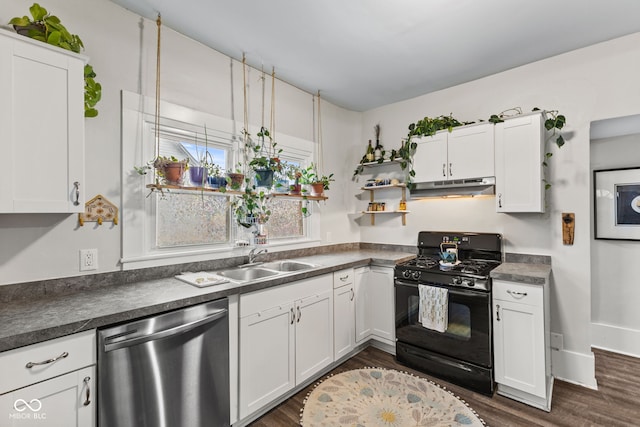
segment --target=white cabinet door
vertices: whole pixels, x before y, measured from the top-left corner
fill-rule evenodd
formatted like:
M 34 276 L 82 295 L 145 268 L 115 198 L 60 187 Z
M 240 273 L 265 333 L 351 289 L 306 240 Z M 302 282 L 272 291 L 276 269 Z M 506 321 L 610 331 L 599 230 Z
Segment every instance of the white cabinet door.
M 368 289 L 367 282 L 369 278 L 370 271 L 370 267 L 362 267 L 355 270 L 355 279 L 354 283 L 355 289 L 355 339 L 356 343 L 360 343 L 370 338 L 372 328 L 371 325 L 372 321 L 371 316 L 371 297 Z
M 96 425 L 96 384 L 95 365 L 62 375 L 0 396 L 0 412 L 2 416 L 1 426 L 14 427 L 60 426 L 71 427 L 92 427 Z
M 270 402 L 295 386 L 295 376 L 294 307 L 292 303 L 284 303 L 270 309 L 256 313 L 240 319 L 240 418 L 244 418 L 264 405 Z
M 448 163 L 447 167 L 448 179 L 453 180 L 478 178 L 495 176 L 494 159 L 494 123 L 483 124 L 454 128 L 448 137 Z
M 372 266 L 370 270 L 368 283 L 367 285 L 371 299 L 372 325 L 372 334 L 374 338 L 391 345 L 395 345 L 394 294 L 393 272 L 393 268 L 376 266 Z
M 354 349 L 355 343 L 355 294 L 354 285 L 350 284 L 334 289 L 334 359 L 336 360 L 348 354 Z
M 544 399 L 546 395 L 546 379 L 544 315 L 543 301 L 541 294 L 535 295 L 526 288 L 516 283 L 498 281 L 494 281 L 494 299 L 493 303 L 494 321 L 494 355 L 496 382 Z M 518 296 L 529 298 L 526 302 L 518 302 Z M 511 299 L 501 299 L 501 294 Z M 515 298 L 507 296 L 515 294 Z
M 414 182 L 421 182 L 442 181 L 448 179 L 448 169 L 447 146 L 448 132 L 444 131 L 428 137 L 422 137 L 416 140 L 417 145 L 413 160 L 413 168 L 415 172 Z
M 296 385 L 302 382 L 333 362 L 333 291 L 330 289 L 305 298 L 296 302 L 295 339 L 295 357 Z
M 84 81 L 83 75 L 84 57 L 0 30 L 0 149 L 3 154 L 5 170 L 0 185 L 0 213 L 68 213 L 84 211 Z M 74 183 L 78 182 L 80 196 L 76 199 Z
M 495 135 L 496 191 L 496 212 L 536 212 L 541 213 L 545 211 L 543 172 L 545 130 L 541 112 L 529 115 L 508 119 L 501 123 L 496 124 Z

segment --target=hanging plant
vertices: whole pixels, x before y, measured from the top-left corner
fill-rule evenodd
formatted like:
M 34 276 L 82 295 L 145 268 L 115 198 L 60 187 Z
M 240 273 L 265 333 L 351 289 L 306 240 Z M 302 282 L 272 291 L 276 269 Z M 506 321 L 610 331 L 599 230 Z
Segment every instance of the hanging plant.
M 31 16 L 16 17 L 12 18 L 9 22 L 19 34 L 29 37 L 33 39 L 77 53 L 79 53 L 84 47 L 83 43 L 78 35 L 71 34 L 61 22 L 59 18 L 51 14 L 37 3 L 34 3 L 29 9 Z M 95 117 L 99 114 L 95 107 L 101 98 L 101 84 L 95 81 L 96 74 L 91 65 L 86 64 L 84 68 L 84 103 L 85 117 Z

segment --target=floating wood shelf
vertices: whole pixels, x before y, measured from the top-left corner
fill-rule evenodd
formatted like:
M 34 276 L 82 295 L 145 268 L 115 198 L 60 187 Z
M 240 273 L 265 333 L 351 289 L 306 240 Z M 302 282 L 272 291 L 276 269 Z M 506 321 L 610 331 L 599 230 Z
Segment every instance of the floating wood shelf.
M 161 191 L 165 189 L 170 190 L 179 190 L 193 192 L 204 192 L 222 196 L 239 195 L 244 194 L 244 191 L 236 190 L 231 190 L 221 191 L 218 189 L 206 187 L 183 186 L 168 184 L 149 184 L 145 187 L 155 191 Z M 272 192 L 267 195 L 267 197 L 283 198 L 304 200 L 321 201 L 327 200 L 328 196 L 296 195 L 285 193 Z
M 361 187 L 362 190 L 369 191 L 370 197 L 370 202 L 374 204 L 374 191 L 383 189 L 394 188 L 401 188 L 401 197 L 400 202 L 406 203 L 406 187 L 407 187 L 405 183 L 398 183 L 400 184 L 377 185 Z M 411 211 L 405 210 L 384 210 L 382 211 L 363 211 L 362 214 L 371 214 L 371 225 L 375 227 L 375 214 L 401 214 L 402 218 L 402 225 L 405 226 L 406 224 L 406 214 Z
M 373 191 L 381 189 L 390 188 L 406 188 L 406 184 L 405 183 L 401 183 L 399 184 L 379 185 L 367 186 L 361 187 L 362 190 Z
M 375 224 L 375 216 L 378 214 L 401 214 L 402 216 L 402 225 L 405 226 L 406 224 L 406 214 L 411 212 L 407 210 L 399 211 L 401 210 L 386 210 L 384 211 L 362 211 L 363 214 L 370 214 L 371 216 L 371 225 L 374 226 Z
M 395 164 L 400 163 L 403 161 L 400 157 L 395 159 L 391 160 L 388 159 L 381 162 L 377 161 L 361 163 L 359 164 L 365 167 L 374 167 L 383 165 L 388 164 Z

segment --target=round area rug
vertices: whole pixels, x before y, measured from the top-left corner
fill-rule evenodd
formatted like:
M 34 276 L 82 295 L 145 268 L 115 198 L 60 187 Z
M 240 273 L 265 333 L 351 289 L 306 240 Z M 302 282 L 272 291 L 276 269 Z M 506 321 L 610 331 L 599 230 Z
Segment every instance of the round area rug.
M 431 381 L 399 371 L 371 368 L 348 371 L 329 377 L 316 386 L 305 399 L 301 417 L 301 424 L 306 427 L 327 426 L 345 426 L 364 427 L 375 426 L 388 427 L 421 426 L 484 426 L 485 424 L 466 403 Z

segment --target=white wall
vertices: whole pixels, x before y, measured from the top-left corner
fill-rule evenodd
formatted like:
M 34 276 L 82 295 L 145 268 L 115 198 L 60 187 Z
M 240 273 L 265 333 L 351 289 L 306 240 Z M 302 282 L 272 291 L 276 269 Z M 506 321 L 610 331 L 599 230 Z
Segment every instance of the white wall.
M 598 347 L 640 357 L 640 311 L 638 307 L 640 300 L 640 290 L 637 272 L 637 263 L 640 258 L 640 242 L 634 241 L 606 240 L 593 240 L 591 251 L 592 259 L 591 267 L 592 277 L 591 296 L 593 345 Z M 640 134 L 636 134 L 591 140 L 591 164 L 592 170 L 632 167 L 640 167 Z
M 156 23 L 140 17 L 106 0 L 48 0 L 43 6 L 58 17 L 71 32 L 80 36 L 103 89 L 98 118 L 86 119 L 86 181 L 83 186 L 88 199 L 100 193 L 121 207 L 120 90 L 125 90 L 155 97 Z M 0 215 L 0 285 L 79 275 L 79 249 L 97 248 L 99 252 L 99 269 L 89 274 L 120 270 L 122 227 L 108 224 L 98 227 L 93 222 L 78 228 L 76 215 Z M 163 100 L 225 118 L 232 118 L 230 59 L 163 26 L 162 31 L 162 53 L 161 96 Z M 346 157 L 332 155 L 355 140 L 360 133 L 359 114 L 322 102 L 325 171 L 335 172 L 339 178 L 351 167 Z M 314 109 L 311 95 L 278 80 L 276 88 L 276 132 L 310 140 L 314 139 Z M 346 219 L 344 201 L 350 197 L 342 186 L 336 184 L 330 191 L 330 200 L 321 205 L 320 236 L 325 240 L 328 234 L 333 242 L 350 242 L 358 240 L 358 230 Z M 250 123 L 260 124 L 261 96 L 260 73 L 256 70 L 249 70 Z M 6 23 L 13 17 L 28 14 L 30 3 L 20 0 L 3 0 L 0 10 L 0 23 Z M 242 63 L 233 62 L 235 109 L 235 119 L 242 122 Z M 43 176 L 43 191 L 46 191 L 46 171 L 39 171 Z M 266 90 L 270 94 L 270 80 Z
M 591 320 L 590 221 L 592 210 L 590 200 L 590 122 L 598 119 L 636 114 L 639 110 L 640 80 L 636 77 L 640 64 L 640 34 L 634 34 L 517 68 L 465 84 L 366 112 L 363 117 L 363 134 L 353 156 L 354 164 L 362 157 L 367 140 L 373 137 L 372 125 L 380 121 L 382 129 L 382 142 L 389 148 L 397 148 L 401 138 L 406 136 L 408 124 L 424 117 L 451 113 L 460 120 L 487 119 L 490 115 L 517 106 L 528 112 L 534 107 L 558 110 L 567 116 L 566 135 L 569 141 L 560 151 L 554 145 L 549 174 L 553 187 L 547 194 L 547 214 L 495 214 L 495 198 L 409 201 L 406 227 L 398 227 L 399 219 L 393 218 L 377 222 L 374 228 L 362 223 L 361 240 L 366 241 L 396 243 L 414 242 L 419 230 L 486 231 L 502 233 L 505 239 L 505 251 L 548 255 L 552 257 L 553 268 L 551 304 L 551 331 L 564 334 L 564 351 L 554 353 L 554 372 L 558 377 L 595 387 L 594 369 L 589 325 Z M 573 246 L 562 245 L 561 212 L 574 212 L 576 216 L 575 242 Z M 359 194 L 355 183 L 351 190 Z

